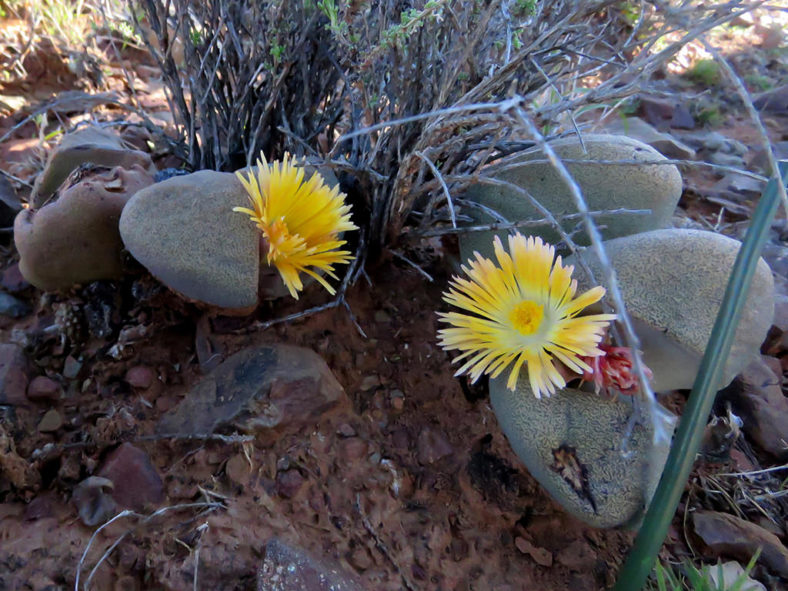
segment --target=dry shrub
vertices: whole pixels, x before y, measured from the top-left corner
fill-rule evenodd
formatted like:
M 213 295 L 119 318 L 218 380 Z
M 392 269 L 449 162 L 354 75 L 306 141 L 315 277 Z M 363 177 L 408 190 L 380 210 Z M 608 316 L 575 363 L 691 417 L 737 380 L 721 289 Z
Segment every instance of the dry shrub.
M 255 0 L 141 0 L 143 16 L 138 21 L 165 76 L 176 121 L 188 146 L 191 167 L 236 170 L 263 150 L 270 158 L 286 152 L 318 157 L 354 175 L 369 204 L 371 247 L 396 244 L 404 233 L 457 218 L 450 196 L 463 187 L 485 163 L 533 144 L 521 121 L 525 112 L 549 137 L 576 130 L 575 116 L 590 108 L 615 109 L 624 98 L 641 89 L 652 73 L 688 41 L 751 8 L 743 1 L 720 4 L 591 1 L 433 0 L 364 2 L 355 0 L 308 0 L 289 2 Z

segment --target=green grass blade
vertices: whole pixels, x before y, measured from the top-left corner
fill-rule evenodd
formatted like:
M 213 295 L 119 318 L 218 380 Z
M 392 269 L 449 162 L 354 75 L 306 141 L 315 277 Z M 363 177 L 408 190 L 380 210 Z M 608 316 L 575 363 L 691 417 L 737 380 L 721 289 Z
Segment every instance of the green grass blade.
M 767 238 L 770 225 L 779 203 L 777 179 L 772 179 L 767 186 L 756 208 L 746 236 L 735 262 L 694 386 L 683 414 L 661 479 L 634 544 L 626 561 L 619 574 L 614 591 L 634 591 L 642 588 L 653 566 L 679 502 L 693 465 L 707 420 L 720 384 L 720 377 L 730 349 L 760 253 Z M 779 174 L 784 184 L 788 176 L 788 162 L 781 162 Z

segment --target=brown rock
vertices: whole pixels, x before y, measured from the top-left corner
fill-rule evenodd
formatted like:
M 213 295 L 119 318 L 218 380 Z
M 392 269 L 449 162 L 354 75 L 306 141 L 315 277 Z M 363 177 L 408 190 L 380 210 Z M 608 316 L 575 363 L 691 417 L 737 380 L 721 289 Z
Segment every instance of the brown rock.
M 63 391 L 61 385 L 46 376 L 36 376 L 30 383 L 27 389 L 27 397 L 31 400 L 36 402 L 49 401 L 57 401 L 61 396 Z
M 45 433 L 57 431 L 63 424 L 63 419 L 60 413 L 56 409 L 51 409 L 46 412 L 39 423 L 38 428 L 39 432 Z
M 286 498 L 293 498 L 297 493 L 304 481 L 304 478 L 297 469 L 290 469 L 288 470 L 277 472 L 276 484 L 278 494 Z
M 781 460 L 788 459 L 788 399 L 782 394 L 781 379 L 771 369 L 766 361 L 760 357 L 748 365 L 736 381 L 720 393 L 720 399 L 730 401 L 734 412 L 743 420 L 743 430 L 748 437 L 764 450 Z
M 692 516 L 695 532 L 703 541 L 714 556 L 729 556 L 744 561 L 749 561 L 756 551 L 761 548 L 760 560 L 770 569 L 782 577 L 788 577 L 788 549 L 782 544 L 777 536 L 752 523 L 731 515 L 712 511 L 696 511 Z
M 147 389 L 152 385 L 155 378 L 154 372 L 151 368 L 144 366 L 136 366 L 131 368 L 126 372 L 125 381 L 134 388 L 143 389 Z
M 265 557 L 257 577 L 257 591 L 362 591 L 366 588 L 357 577 L 345 571 L 336 562 L 318 559 L 308 554 L 300 548 L 289 546 L 274 538 L 267 543 L 265 550 Z
M 28 385 L 28 379 L 27 375 L 28 367 L 27 359 L 21 347 L 11 344 L 0 344 L 0 404 L 11 405 L 27 405 L 28 401 L 25 395 Z
M 295 432 L 314 425 L 322 415 L 345 399 L 344 391 L 322 358 L 312 350 L 288 345 L 266 345 L 245 349 L 230 357 L 194 386 L 182 402 L 174 409 L 164 415 L 157 426 L 157 433 L 178 435 L 209 434 L 223 424 L 231 424 L 246 431 L 262 432 L 274 429 L 278 432 Z
M 225 466 L 225 472 L 229 480 L 240 486 L 244 486 L 248 484 L 251 471 L 249 462 L 243 454 L 236 454 L 229 459 Z
M 161 478 L 145 452 L 129 443 L 123 443 L 108 456 L 97 475 L 112 481 L 114 485 L 112 496 L 120 506 L 142 512 L 148 505 L 159 505 L 164 499 L 164 488 Z
M 139 166 L 129 170 L 118 168 L 86 178 L 63 192 L 59 199 L 36 210 L 26 209 L 20 212 L 14 223 L 14 239 L 20 255 L 20 271 L 29 282 L 43 290 L 57 290 L 100 279 L 113 279 L 122 276 L 121 252 L 123 247 L 118 226 L 121 213 L 128 199 L 142 188 L 153 183 L 153 177 Z
M 515 538 L 515 545 L 519 551 L 530 556 L 538 564 L 545 567 L 551 567 L 553 563 L 553 556 L 548 550 L 534 546 L 532 543 L 519 536 Z
M 417 457 L 419 462 L 423 465 L 428 465 L 433 463 L 440 459 L 449 455 L 453 452 L 453 448 L 442 433 L 434 429 L 426 428 L 420 432 L 417 441 Z

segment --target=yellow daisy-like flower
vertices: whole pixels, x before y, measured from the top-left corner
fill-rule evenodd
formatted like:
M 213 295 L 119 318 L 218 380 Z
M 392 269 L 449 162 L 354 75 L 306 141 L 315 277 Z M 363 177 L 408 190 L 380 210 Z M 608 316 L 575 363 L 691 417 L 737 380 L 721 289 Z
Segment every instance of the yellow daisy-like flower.
M 304 168 L 295 165 L 289 154 L 285 154 L 284 160 L 269 163 L 263 154 L 257 162 L 258 172 L 256 177 L 250 170 L 246 179 L 240 172 L 236 173 L 248 193 L 252 208 L 237 207 L 232 210 L 247 214 L 262 232 L 268 248 L 267 261 L 276 267 L 291 295 L 296 299 L 303 286 L 300 274 L 305 273 L 318 281 L 333 295 L 335 291 L 316 269 L 335 279 L 334 264 L 348 264 L 353 258 L 349 251 L 337 250 L 347 242 L 339 239 L 339 233 L 359 229 L 351 221 L 351 207 L 345 203 L 345 195 L 336 187 L 330 189 L 317 171 L 306 182 Z
M 553 357 L 578 374 L 592 370 L 582 358 L 605 355 L 598 346 L 610 321 L 616 318 L 615 314 L 578 315 L 584 308 L 600 300 L 606 291 L 602 286 L 593 288 L 576 297 L 577 282 L 571 278 L 573 266 L 563 267 L 561 257 L 555 258 L 555 249 L 537 237 L 525 237 L 518 233 L 509 236 L 509 252 L 505 251 L 499 237 L 495 238 L 494 247 L 498 265 L 478 253 L 462 270 L 470 278 L 454 277 L 448 292 L 444 293 L 444 301 L 472 314 L 454 312 L 440 313 L 441 320 L 452 327 L 439 330 L 440 344 L 445 350 L 463 351 L 454 361 L 466 360 L 454 375 L 469 373 L 474 383 L 484 372 L 495 378 L 514 363 L 507 382 L 507 388 L 514 391 L 522 365 L 526 363 L 531 389 L 537 398 L 566 386 L 565 380 L 553 364 Z

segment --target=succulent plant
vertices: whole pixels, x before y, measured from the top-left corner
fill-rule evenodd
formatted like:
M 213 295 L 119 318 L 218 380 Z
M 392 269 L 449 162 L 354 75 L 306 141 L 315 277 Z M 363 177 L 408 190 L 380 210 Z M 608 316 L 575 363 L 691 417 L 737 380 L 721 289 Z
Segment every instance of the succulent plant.
M 490 373 L 490 399 L 505 435 L 526 467 L 569 512 L 595 527 L 636 526 L 654 492 L 670 446 L 655 434 L 672 432 L 673 416 L 660 406 L 638 403 L 631 351 L 606 342 L 599 333 L 592 354 L 579 353 L 582 371 L 559 356 L 552 390 L 541 385 L 545 365 L 532 365 L 529 358 L 555 354 L 543 343 L 536 352 L 510 338 L 504 355 L 492 356 L 479 345 L 490 340 L 492 320 L 516 329 L 512 314 L 496 309 L 494 316 L 489 313 L 490 302 L 508 300 L 528 282 L 497 280 L 483 290 L 466 279 L 459 282 L 465 297 L 453 296 L 448 300 L 473 314 L 463 321 L 464 331 L 476 330 L 476 335 L 448 339 L 444 328 L 442 341 L 462 351 L 466 364 L 460 369 Z M 653 210 L 646 218 L 608 217 L 603 233 L 605 250 L 617 275 L 617 283 L 638 336 L 650 384 L 655 392 L 692 387 L 740 244 L 735 240 L 707 231 L 663 228 L 671 218 L 681 189 L 681 179 L 673 165 L 581 164 L 567 163 L 591 210 L 621 208 Z M 772 321 L 775 289 L 769 267 L 760 260 L 723 378 L 726 385 L 757 353 Z M 513 157 L 514 167 L 491 167 L 491 174 L 526 189 L 556 216 L 574 210 L 563 182 L 536 150 Z M 661 159 L 653 150 L 621 136 L 583 136 L 587 154 L 573 138 L 552 143 L 560 158 L 614 160 Z M 496 210 L 511 222 L 543 217 L 518 191 L 477 186 L 464 196 Z M 483 258 L 500 249 L 500 239 L 491 232 L 460 234 L 461 253 L 476 253 L 468 274 L 492 273 L 492 262 Z M 536 376 L 513 373 L 516 383 L 498 376 L 517 356 L 527 356 L 529 374 L 536 369 Z M 581 254 L 597 281 L 605 276 L 600 262 L 589 252 Z M 598 296 L 575 319 L 588 322 L 602 311 Z M 573 290 L 602 290 L 590 277 L 581 273 Z M 573 376 L 591 381 L 579 387 L 563 387 Z M 555 229 L 538 227 L 535 234 L 556 239 Z M 564 264 L 579 264 L 573 255 Z M 576 341 L 572 345 L 577 353 L 582 345 Z M 513 265 L 499 258 L 504 269 Z

